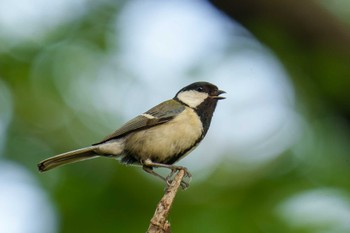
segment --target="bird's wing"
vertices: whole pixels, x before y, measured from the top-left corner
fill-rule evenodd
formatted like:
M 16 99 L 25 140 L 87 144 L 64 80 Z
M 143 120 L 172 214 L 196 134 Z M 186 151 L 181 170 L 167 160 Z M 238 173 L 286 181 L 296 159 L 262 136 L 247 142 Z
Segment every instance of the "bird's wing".
M 118 129 L 110 135 L 106 137 L 101 141 L 92 145 L 97 145 L 103 143 L 112 139 L 116 139 L 124 136 L 130 133 L 150 128 L 155 126 L 161 124 L 165 123 L 172 119 L 184 110 L 185 106 L 175 100 L 171 99 L 160 104 L 152 108 L 146 112 L 134 118 L 126 123 L 120 128 Z

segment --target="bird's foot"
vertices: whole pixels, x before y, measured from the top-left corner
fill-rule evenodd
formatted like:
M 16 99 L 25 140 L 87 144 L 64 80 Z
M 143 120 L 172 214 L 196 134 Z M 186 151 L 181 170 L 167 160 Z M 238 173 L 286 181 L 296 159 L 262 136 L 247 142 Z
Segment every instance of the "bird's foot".
M 180 184 L 183 190 L 186 190 L 189 186 L 190 180 L 191 182 L 192 175 L 188 170 L 186 167 L 178 166 L 173 166 L 170 173 L 166 178 L 166 180 L 167 186 L 171 186 L 170 185 L 174 179 L 174 176 L 181 170 L 183 170 L 185 173 L 183 178 L 182 179 Z M 183 180 L 187 178 L 189 179 L 187 180 Z

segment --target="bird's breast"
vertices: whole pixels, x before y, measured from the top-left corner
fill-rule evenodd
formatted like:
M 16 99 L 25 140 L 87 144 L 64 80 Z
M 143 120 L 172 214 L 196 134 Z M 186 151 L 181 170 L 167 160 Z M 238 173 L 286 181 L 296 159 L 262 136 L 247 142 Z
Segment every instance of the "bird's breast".
M 125 149 L 134 157 L 138 160 L 150 159 L 154 162 L 158 162 L 163 163 L 167 161 L 173 160 L 173 157 L 178 156 L 189 150 L 201 139 L 203 131 L 203 127 L 199 117 L 193 109 L 186 107 L 185 110 L 173 119 L 166 123 L 141 131 L 135 133 L 129 136 L 125 144 Z

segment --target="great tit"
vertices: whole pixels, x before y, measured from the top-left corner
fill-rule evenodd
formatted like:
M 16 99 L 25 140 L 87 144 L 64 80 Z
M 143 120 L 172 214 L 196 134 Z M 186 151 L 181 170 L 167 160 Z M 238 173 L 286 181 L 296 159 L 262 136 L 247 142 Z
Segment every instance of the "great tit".
M 219 96 L 226 91 L 219 90 L 217 86 L 207 82 L 195 82 L 183 88 L 176 94 L 174 98 L 163 102 L 129 121 L 111 134 L 99 142 L 87 147 L 60 154 L 44 160 L 38 164 L 39 171 L 43 172 L 62 165 L 98 157 L 110 157 L 120 159 L 121 163 L 126 164 L 141 165 L 145 171 L 162 179 L 168 183 L 171 176 L 180 169 L 184 169 L 188 177 L 192 176 L 184 167 L 172 165 L 197 147 L 208 131 L 214 111 L 218 101 L 226 97 Z M 152 170 L 158 167 L 167 168 L 171 170 L 171 175 L 164 177 Z M 188 183 L 182 182 L 182 187 L 187 187 Z

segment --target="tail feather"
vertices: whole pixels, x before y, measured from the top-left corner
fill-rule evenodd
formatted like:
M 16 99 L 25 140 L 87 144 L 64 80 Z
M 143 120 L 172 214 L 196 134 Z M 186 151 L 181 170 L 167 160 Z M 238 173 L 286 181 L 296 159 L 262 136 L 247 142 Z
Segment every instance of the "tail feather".
M 94 151 L 97 148 L 94 146 L 90 146 L 92 147 L 88 147 L 72 151 L 71 151 L 57 155 L 42 161 L 38 164 L 38 168 L 40 172 L 48 171 L 49 170 L 62 165 L 73 163 L 85 160 L 94 158 L 98 156 Z

